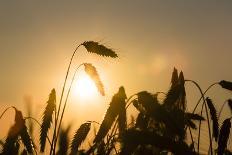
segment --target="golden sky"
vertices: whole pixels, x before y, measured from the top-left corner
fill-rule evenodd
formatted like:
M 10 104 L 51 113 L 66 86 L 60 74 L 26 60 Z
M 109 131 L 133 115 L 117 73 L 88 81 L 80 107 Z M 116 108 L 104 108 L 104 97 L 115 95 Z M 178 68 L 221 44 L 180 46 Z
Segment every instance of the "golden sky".
M 193 0 L 164 0 L 153 1 L 149 0 L 119 0 L 115 1 L 105 0 L 101 1 L 97 0 L 44 1 L 26 0 L 15 1 L 1 0 L 0 5 L 0 97 L 1 112 L 7 106 L 14 105 L 20 108 L 24 107 L 24 96 L 31 96 L 38 116 L 41 116 L 45 102 L 51 89 L 55 88 L 59 94 L 61 90 L 69 60 L 73 51 L 77 45 L 87 40 L 99 41 L 116 50 L 121 58 L 114 60 L 88 54 L 84 48 L 80 48 L 73 64 L 75 66 L 83 62 L 92 62 L 98 70 L 106 89 L 106 98 L 96 94 L 93 100 L 78 100 L 75 93 L 71 93 L 68 115 L 76 116 L 82 120 L 96 119 L 100 121 L 113 94 L 121 85 L 125 86 L 128 96 L 142 90 L 154 91 L 167 91 L 172 70 L 174 66 L 184 71 L 186 78 L 196 80 L 204 89 L 212 83 L 223 79 L 232 81 L 232 74 L 231 70 L 232 62 L 232 1 L 221 0 L 217 1 L 207 0 L 203 1 Z M 232 94 L 216 89 L 212 90 L 213 99 L 220 103 Z M 199 95 L 197 91 L 192 89 L 193 85 L 187 85 L 190 92 L 189 98 L 195 102 L 194 96 Z M 91 114 L 84 118 L 85 114 Z M 76 121 L 76 117 L 70 120 Z

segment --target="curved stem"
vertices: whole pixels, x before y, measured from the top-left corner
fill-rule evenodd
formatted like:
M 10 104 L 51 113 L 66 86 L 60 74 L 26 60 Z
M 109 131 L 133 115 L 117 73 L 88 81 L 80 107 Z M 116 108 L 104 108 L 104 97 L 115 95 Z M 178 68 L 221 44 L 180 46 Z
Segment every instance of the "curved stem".
M 200 92 L 202 97 L 201 98 L 203 99 L 203 103 L 202 107 L 204 105 L 205 107 L 207 119 L 208 128 L 209 138 L 210 147 L 211 155 L 213 155 L 212 145 L 211 132 L 210 124 L 209 119 L 207 107 L 204 94 L 200 86 L 195 81 L 191 80 L 184 80 L 188 82 L 188 81 L 191 82 L 196 85 L 197 89 L 198 88 Z M 208 90 L 204 92 L 206 92 L 214 85 L 217 83 L 213 84 L 207 89 Z M 198 141 L 198 154 L 199 152 L 199 145 L 200 145 Z M 199 134 L 198 136 L 198 140 L 200 138 Z M 200 123 L 201 125 L 201 121 L 200 119 Z M 203 112 L 203 107 L 202 110 Z M 199 129 L 200 131 L 200 126 Z
M 87 121 L 85 122 L 94 123 L 100 125 L 101 125 L 99 122 L 95 121 Z
M 220 118 L 222 110 L 223 112 L 224 107 L 228 101 L 229 100 L 226 100 L 221 107 L 219 112 L 218 115 L 218 121 Z
M 55 148 L 58 137 L 58 136 L 60 129 L 63 118 L 67 103 L 71 89 L 75 78 L 77 72 L 79 68 L 83 65 L 85 64 L 83 63 L 81 64 L 77 67 L 73 76 L 72 79 L 71 83 L 69 87 L 65 101 L 64 106 L 62 110 L 60 121 L 59 120 L 57 131 L 57 135 L 55 137 L 54 144 L 54 148 Z M 59 110 L 58 111 L 59 113 Z M 55 150 L 54 151 L 55 153 Z
M 127 109 L 131 104 L 134 100 L 131 100 L 133 97 L 137 95 L 137 93 L 132 95 L 126 100 L 126 104 L 128 105 L 126 105 L 125 109 Z M 129 103 L 129 101 L 130 101 L 130 102 Z M 128 103 L 129 104 L 127 104 L 127 103 Z
M 67 80 L 71 65 L 73 59 L 75 55 L 77 50 L 82 44 L 79 44 L 74 51 L 70 60 L 68 68 L 66 74 L 62 90 L 61 95 L 60 101 L 59 103 L 57 115 L 55 117 L 55 126 L 53 134 L 52 143 L 50 151 L 50 155 L 52 154 L 53 150 L 53 145 L 54 141 L 56 138 L 56 131 L 59 115 L 61 106 L 63 97 L 66 84 Z M 55 152 L 55 144 L 54 146 L 54 154 Z
M 218 82 L 216 82 L 212 84 L 204 91 L 203 95 L 205 95 L 208 91 L 210 89 L 214 86 L 218 84 Z M 194 113 L 200 102 L 203 97 L 202 94 L 196 105 L 194 108 L 193 112 L 191 113 Z M 186 81 L 188 81 L 187 79 Z M 191 81 L 191 80 L 190 79 L 190 81 Z
M 6 112 L 11 108 L 17 109 L 15 108 L 17 107 L 11 106 L 9 107 L 7 107 L 2 113 L 0 117 L 0 120 Z
M 194 143 L 192 132 L 190 127 L 188 127 L 191 139 L 193 146 L 194 152 L 196 152 L 195 148 Z
M 30 119 L 34 121 L 41 127 L 42 126 L 38 120 L 32 117 L 24 117 L 25 120 Z M 46 137 L 51 147 L 51 142 L 48 136 L 46 134 Z

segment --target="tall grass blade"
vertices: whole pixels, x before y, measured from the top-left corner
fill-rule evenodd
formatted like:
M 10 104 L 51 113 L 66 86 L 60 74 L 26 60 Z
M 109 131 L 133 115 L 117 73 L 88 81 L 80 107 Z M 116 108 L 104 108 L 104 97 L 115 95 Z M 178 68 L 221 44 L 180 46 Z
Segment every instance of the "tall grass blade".
M 91 53 L 95 53 L 101 56 L 111 57 L 114 58 L 118 57 L 118 56 L 112 49 L 108 48 L 103 45 L 99 44 L 98 42 L 90 41 L 86 41 L 83 43 L 82 44 L 86 49 L 87 51 Z
M 207 97 L 206 100 L 206 102 L 209 108 L 210 112 L 211 119 L 213 123 L 213 136 L 215 139 L 216 142 L 218 140 L 219 128 L 218 118 L 216 109 L 211 99 Z
M 55 89 L 52 89 L 51 94 L 50 92 L 49 98 L 47 102 L 47 104 L 44 112 L 43 115 L 42 123 L 40 131 L 40 151 L 43 152 L 44 152 L 46 143 L 46 139 L 48 132 L 49 128 L 51 127 L 52 121 L 52 117 L 56 107 L 56 94 Z
M 84 63 L 85 71 L 90 77 L 94 82 L 98 90 L 101 94 L 102 95 L 104 96 L 105 94 L 104 87 L 100 79 L 100 77 L 96 69 L 92 64 L 88 63 Z
M 232 82 L 223 80 L 219 82 L 219 84 L 222 88 L 232 91 Z
M 102 141 L 110 129 L 117 116 L 118 116 L 121 109 L 122 104 L 126 98 L 125 91 L 123 87 L 120 87 L 118 93 L 116 93 L 113 97 L 111 102 L 110 103 L 109 107 L 106 112 L 105 116 L 103 120 L 99 130 L 94 140 L 95 143 L 98 143 Z
M 86 123 L 82 124 L 76 132 L 73 138 L 71 145 L 71 151 L 70 155 L 76 155 L 78 151 L 78 149 L 79 147 L 86 138 L 90 130 L 91 124 L 92 123 L 87 122 L 89 123 Z
M 220 130 L 220 133 L 218 143 L 218 155 L 223 155 L 225 150 L 227 146 L 227 144 L 229 137 L 231 125 L 230 118 L 226 119 L 225 119 Z

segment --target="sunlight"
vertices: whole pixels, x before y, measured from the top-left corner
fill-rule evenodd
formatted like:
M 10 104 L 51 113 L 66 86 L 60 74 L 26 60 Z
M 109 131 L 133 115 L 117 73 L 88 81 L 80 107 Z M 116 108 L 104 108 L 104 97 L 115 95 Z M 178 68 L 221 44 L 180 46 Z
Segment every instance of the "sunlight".
M 85 74 L 81 74 L 80 76 L 79 74 L 79 77 L 75 83 L 74 81 L 73 90 L 74 95 L 78 97 L 78 99 L 83 100 L 90 100 L 95 97 L 98 93 L 97 89 L 94 83 L 90 78 L 89 76 Z

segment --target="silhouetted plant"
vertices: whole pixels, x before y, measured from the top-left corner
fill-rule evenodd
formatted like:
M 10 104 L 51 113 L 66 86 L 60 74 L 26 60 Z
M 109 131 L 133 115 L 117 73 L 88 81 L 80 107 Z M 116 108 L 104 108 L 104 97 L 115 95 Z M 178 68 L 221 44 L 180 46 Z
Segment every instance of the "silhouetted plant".
M 52 89 L 52 90 L 49 96 L 45 110 L 43 114 L 43 118 L 40 132 L 40 151 L 43 152 L 44 152 L 45 147 L 46 143 L 46 139 L 48 132 L 48 131 L 51 126 L 53 113 L 55 113 L 56 105 L 56 94 L 55 89 Z
M 227 118 L 229 119 L 225 119 L 221 127 L 219 136 L 218 145 L 218 155 L 223 155 L 224 152 L 226 148 L 228 139 L 229 139 L 230 130 L 231 126 L 231 118 Z
M 118 93 L 113 96 L 112 101 L 111 101 L 101 125 L 99 130 L 95 138 L 94 137 L 94 142 L 97 143 L 101 142 L 106 135 L 110 129 L 117 116 L 119 115 L 121 109 L 122 110 L 124 106 L 125 108 L 125 102 L 126 96 L 125 91 L 123 87 L 120 87 Z
M 90 130 L 91 123 L 87 122 L 87 123 L 82 124 L 78 130 L 76 131 L 71 144 L 71 151 L 70 155 L 76 155 L 78 153 L 78 149 L 79 147 L 85 139 L 87 136 Z
M 211 119 L 213 123 L 213 136 L 215 139 L 215 141 L 217 141 L 219 132 L 219 126 L 217 114 L 216 109 L 213 104 L 212 100 L 208 98 L 206 98 L 206 101 L 209 108 L 210 112 Z
M 66 155 L 68 154 L 69 142 L 69 134 L 71 126 L 69 125 L 68 127 L 64 129 L 63 127 L 60 131 L 59 138 L 59 145 L 58 149 L 59 148 L 56 154 L 59 155 Z
M 231 99 L 227 100 L 222 106 L 217 117 L 217 110 L 209 97 L 205 98 L 206 92 L 215 85 L 219 85 L 223 88 L 232 91 L 232 82 L 223 80 L 212 84 L 203 92 L 198 83 L 192 80 L 186 80 L 182 71 L 178 74 L 178 70 L 174 68 L 171 79 L 170 89 L 166 92 L 159 92 L 153 93 L 146 91 L 141 91 L 127 98 L 124 87 L 120 87 L 117 93 L 113 96 L 108 108 L 102 121 L 99 128 L 88 147 L 80 150 L 80 146 L 86 141 L 91 128 L 91 124 L 96 122 L 92 121 L 88 121 L 80 126 L 75 132 L 69 148 L 69 137 L 70 125 L 66 128 L 61 128 L 64 115 L 70 92 L 78 69 L 83 66 L 86 73 L 94 82 L 101 95 L 105 95 L 104 87 L 99 75 L 95 66 L 90 63 L 81 63 L 76 69 L 72 77 L 71 83 L 68 88 L 66 93 L 65 89 L 73 59 L 79 47 L 83 45 L 88 52 L 107 57 L 116 58 L 117 54 L 112 49 L 93 41 L 86 41 L 79 45 L 74 51 L 70 61 L 68 67 L 60 97 L 59 104 L 56 105 L 56 90 L 52 89 L 43 114 L 42 123 L 29 115 L 29 117 L 23 117 L 22 112 L 14 107 L 9 107 L 1 113 L 0 120 L 8 109 L 13 108 L 15 111 L 15 121 L 9 130 L 6 140 L 2 145 L 2 149 L 1 154 L 6 155 L 23 154 L 37 154 L 36 150 L 27 127 L 24 121 L 28 119 L 35 121 L 40 127 L 40 134 L 39 138 L 40 144 L 40 151 L 45 153 L 46 141 L 50 143 L 50 155 L 63 155 L 67 154 L 74 155 L 78 154 L 88 155 L 92 154 L 105 155 L 115 154 L 128 155 L 132 154 L 137 155 L 154 155 L 171 153 L 177 155 L 191 155 L 200 154 L 201 121 L 206 119 L 202 116 L 205 109 L 208 126 L 210 153 L 211 155 L 214 149 L 220 155 L 230 153 L 227 148 L 231 125 L 231 116 L 224 121 L 219 132 L 219 125 L 218 120 L 225 104 L 227 103 L 232 111 L 232 104 Z M 187 111 L 187 103 L 185 86 L 186 82 L 191 82 L 195 84 L 200 91 L 201 95 L 192 112 Z M 133 118 L 132 122 L 128 124 L 127 112 L 131 105 L 137 110 L 137 114 Z M 193 138 L 192 131 L 197 129 L 199 127 L 198 138 L 196 142 Z M 217 148 L 213 148 L 211 135 L 217 142 Z M 196 114 L 195 111 L 200 104 L 201 108 L 200 114 Z M 191 143 L 187 143 L 187 131 L 189 131 Z M 161 93 L 164 94 L 164 99 L 160 100 L 157 95 Z M 53 132 L 51 142 L 49 138 L 49 130 Z M 212 128 L 210 125 L 209 113 L 212 121 Z M 195 144 L 199 146 L 195 151 Z M 64 92 L 66 95 L 63 102 Z M 58 140 L 58 150 L 56 145 Z M 22 143 L 23 148 L 19 148 Z M 199 125 L 195 124 L 199 121 Z

